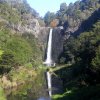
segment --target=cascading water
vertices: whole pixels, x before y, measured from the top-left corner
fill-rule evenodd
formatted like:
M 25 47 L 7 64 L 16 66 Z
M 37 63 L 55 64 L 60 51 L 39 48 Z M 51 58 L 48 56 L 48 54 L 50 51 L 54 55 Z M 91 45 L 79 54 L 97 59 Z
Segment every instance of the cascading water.
M 53 65 L 52 56 L 52 33 L 53 29 L 50 29 L 49 37 L 48 42 L 47 53 L 47 57 L 44 63 L 45 65 L 49 66 L 49 67 Z M 49 93 L 50 98 L 52 94 L 51 87 L 52 89 L 51 82 L 51 75 L 49 71 L 46 72 L 47 78 L 47 82 Z
M 53 62 L 52 61 L 51 52 L 52 54 L 52 33 L 53 29 L 50 29 L 49 37 L 48 42 L 47 55 L 46 61 L 43 63 L 46 64 L 47 66 L 51 66 Z

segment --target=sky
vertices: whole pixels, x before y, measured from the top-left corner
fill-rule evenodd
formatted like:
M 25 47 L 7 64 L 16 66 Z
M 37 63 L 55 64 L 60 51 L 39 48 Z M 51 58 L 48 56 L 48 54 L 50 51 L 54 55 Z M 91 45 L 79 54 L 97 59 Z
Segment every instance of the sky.
M 66 3 L 67 5 L 72 2 L 73 3 L 78 0 L 27 0 L 27 1 L 31 7 L 35 9 L 39 14 L 39 15 L 43 17 L 47 11 L 54 12 L 54 13 L 60 9 L 60 4 L 62 3 Z

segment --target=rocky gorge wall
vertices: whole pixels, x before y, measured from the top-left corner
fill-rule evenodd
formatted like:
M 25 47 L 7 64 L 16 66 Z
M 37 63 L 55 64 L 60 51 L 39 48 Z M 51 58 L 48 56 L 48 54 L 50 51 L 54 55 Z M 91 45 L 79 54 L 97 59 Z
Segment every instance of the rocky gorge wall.
M 25 33 L 25 35 L 32 34 L 36 39 L 39 43 L 38 43 L 43 51 L 43 53 L 45 48 L 47 36 L 49 32 L 47 31 L 49 31 L 48 27 L 45 27 L 45 23 L 44 23 L 43 19 L 42 19 L 39 17 L 37 12 L 32 8 L 30 6 L 27 2 L 27 0 L 0 0 L 0 31 L 4 32 L 5 30 L 8 33 L 15 35 L 23 36 Z
M 46 51 L 48 39 L 50 27 L 45 27 L 45 23 L 44 23 L 43 19 L 42 19 L 38 16 L 37 12 L 34 11 L 34 9 L 32 9 L 29 5 L 26 0 L 0 0 L 0 30 L 10 30 L 9 34 L 10 33 L 13 34 L 17 34 L 21 36 L 26 35 L 30 34 L 34 35 L 34 36 L 39 43 L 38 43 L 43 53 L 43 57 L 46 53 Z M 53 29 L 52 48 L 52 58 L 54 62 L 57 62 L 59 56 L 63 49 L 63 42 L 64 34 L 64 30 L 63 30 L 59 27 L 57 27 Z M 45 57 L 42 58 L 45 59 Z
M 52 35 L 52 58 L 53 62 L 58 63 L 58 59 L 60 55 L 63 51 L 63 46 L 65 34 L 64 30 L 59 27 L 55 27 L 57 28 L 53 28 Z M 48 40 L 49 36 L 49 32 L 48 31 L 47 36 L 45 43 L 46 43 L 45 50 L 44 61 L 46 59 L 47 53 Z M 49 28 L 49 30 L 50 30 L 50 29 Z
M 59 27 L 55 28 L 54 28 L 53 32 L 52 43 L 52 58 L 55 63 L 59 62 L 58 61 L 58 59 L 63 50 L 63 46 L 64 38 L 65 34 L 64 36 L 64 30 Z

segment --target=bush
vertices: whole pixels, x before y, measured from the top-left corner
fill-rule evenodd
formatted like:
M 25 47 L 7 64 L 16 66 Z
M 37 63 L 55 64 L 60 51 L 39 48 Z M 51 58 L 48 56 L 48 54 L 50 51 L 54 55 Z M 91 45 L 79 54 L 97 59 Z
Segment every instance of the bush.
M 92 68 L 96 70 L 100 71 L 100 46 L 99 46 L 96 51 L 96 55 L 92 60 Z
M 5 52 L 5 53 L 2 54 L 0 61 L 0 74 L 8 73 L 11 69 L 13 66 L 14 68 L 15 63 L 14 56 L 10 53 Z
M 10 51 L 14 56 L 15 61 L 20 65 L 24 64 L 30 61 L 32 57 L 32 49 L 30 45 L 27 41 L 20 37 L 14 37 L 8 41 L 6 45 L 6 51 Z

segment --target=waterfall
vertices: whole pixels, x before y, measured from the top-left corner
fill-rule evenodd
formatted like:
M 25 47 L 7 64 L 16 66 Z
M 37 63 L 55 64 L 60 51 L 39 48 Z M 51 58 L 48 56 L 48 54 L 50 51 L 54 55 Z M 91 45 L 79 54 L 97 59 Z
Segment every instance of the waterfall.
M 44 63 L 45 65 L 50 66 L 54 65 L 54 64 L 52 60 L 52 33 L 53 29 L 51 28 L 50 30 L 48 42 L 47 51 L 47 57 Z M 47 78 L 47 82 L 49 95 L 51 98 L 52 93 L 51 88 L 52 88 L 51 83 L 51 74 L 48 70 L 46 73 Z
M 48 70 L 47 75 L 48 87 L 49 94 L 50 98 L 52 94 L 51 89 L 52 88 L 51 83 L 51 75 L 49 71 Z
M 52 61 L 52 56 L 51 58 L 52 50 L 52 33 L 53 29 L 50 29 L 49 37 L 48 42 L 47 53 L 47 57 L 45 62 L 43 63 L 46 64 L 47 66 L 51 66 L 53 62 Z

